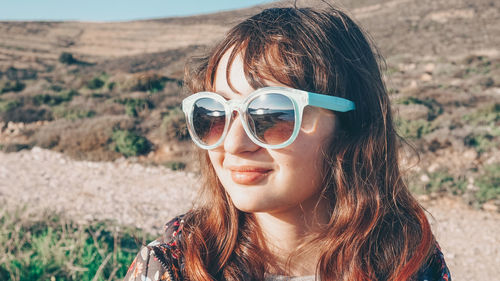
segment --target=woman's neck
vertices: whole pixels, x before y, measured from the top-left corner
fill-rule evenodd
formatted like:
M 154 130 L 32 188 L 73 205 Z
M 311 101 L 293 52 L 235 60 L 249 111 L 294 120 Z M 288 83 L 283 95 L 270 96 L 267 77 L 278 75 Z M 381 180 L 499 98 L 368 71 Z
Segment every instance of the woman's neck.
M 275 259 L 279 267 L 291 276 L 296 276 L 313 275 L 319 258 L 319 251 L 315 250 L 303 251 L 304 249 L 300 249 L 300 253 L 297 251 L 310 235 L 317 233 L 321 228 L 321 224 L 327 224 L 326 207 L 321 204 L 315 209 L 315 203 L 307 205 L 306 201 L 300 206 L 279 212 L 261 213 L 254 213 L 256 220 L 264 236 L 267 248 Z M 315 210 L 323 210 L 325 214 L 314 213 Z M 318 200 L 310 200 L 316 202 Z

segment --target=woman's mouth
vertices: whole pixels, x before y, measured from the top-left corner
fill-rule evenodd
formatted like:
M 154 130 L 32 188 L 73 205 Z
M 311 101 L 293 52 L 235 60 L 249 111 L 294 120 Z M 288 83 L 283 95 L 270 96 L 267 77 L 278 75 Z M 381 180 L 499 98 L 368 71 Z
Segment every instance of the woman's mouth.
M 273 170 L 264 168 L 252 167 L 232 167 L 228 169 L 231 171 L 231 177 L 234 182 L 238 184 L 247 185 L 255 184 L 259 182 L 265 178 Z

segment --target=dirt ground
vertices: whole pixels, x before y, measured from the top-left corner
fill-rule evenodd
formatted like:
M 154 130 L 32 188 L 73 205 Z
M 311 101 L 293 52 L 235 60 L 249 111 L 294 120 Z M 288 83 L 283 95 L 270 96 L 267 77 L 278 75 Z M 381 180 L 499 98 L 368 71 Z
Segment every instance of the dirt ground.
M 187 211 L 191 206 L 191 201 L 196 197 L 197 177 L 194 173 L 174 172 L 163 167 L 146 167 L 123 159 L 113 162 L 98 162 L 76 161 L 56 152 L 35 148 L 15 153 L 0 153 L 0 203 L 4 207 L 26 205 L 31 208 L 49 209 L 64 213 L 77 221 L 112 219 L 124 224 L 133 225 L 155 232 L 160 232 L 163 223 L 176 214 Z M 428 211 L 433 230 L 441 246 L 452 274 L 453 280 L 500 280 L 500 214 L 496 212 L 488 212 L 473 209 L 465 204 L 458 198 L 440 198 L 421 202 Z

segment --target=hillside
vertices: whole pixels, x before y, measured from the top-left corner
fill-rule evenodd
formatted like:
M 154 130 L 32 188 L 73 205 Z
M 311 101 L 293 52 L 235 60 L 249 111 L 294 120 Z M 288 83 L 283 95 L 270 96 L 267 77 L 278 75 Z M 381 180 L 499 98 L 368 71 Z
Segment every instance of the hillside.
M 3 151 L 12 152 L 37 146 L 62 152 L 74 158 L 98 161 L 113 160 L 124 156 L 146 163 L 162 164 L 174 169 L 197 169 L 188 158 L 193 148 L 188 138 L 178 103 L 186 93 L 182 89 L 183 67 L 188 58 L 201 54 L 226 32 L 229 26 L 265 7 L 292 5 L 288 1 L 259 7 L 200 16 L 111 23 L 65 22 L 0 22 L 0 147 Z M 387 86 L 391 93 L 400 133 L 414 146 L 421 159 L 409 148 L 403 157 L 413 192 L 432 197 L 442 192 L 460 195 L 471 205 L 497 210 L 500 205 L 500 151 L 500 4 L 494 1 L 479 0 L 413 1 L 406 0 L 348 1 L 341 3 L 370 33 L 387 62 L 386 76 Z M 323 1 L 298 1 L 299 6 L 324 6 Z

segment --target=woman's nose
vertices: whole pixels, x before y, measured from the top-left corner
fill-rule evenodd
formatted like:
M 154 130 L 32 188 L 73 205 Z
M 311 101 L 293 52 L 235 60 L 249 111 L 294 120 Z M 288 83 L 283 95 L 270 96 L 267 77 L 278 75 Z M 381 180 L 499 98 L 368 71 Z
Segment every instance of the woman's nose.
M 229 153 L 234 154 L 245 152 L 257 151 L 260 147 L 251 140 L 246 133 L 242 124 L 242 118 L 240 114 L 234 111 L 232 115 L 232 119 L 226 136 L 223 145 L 224 150 Z

